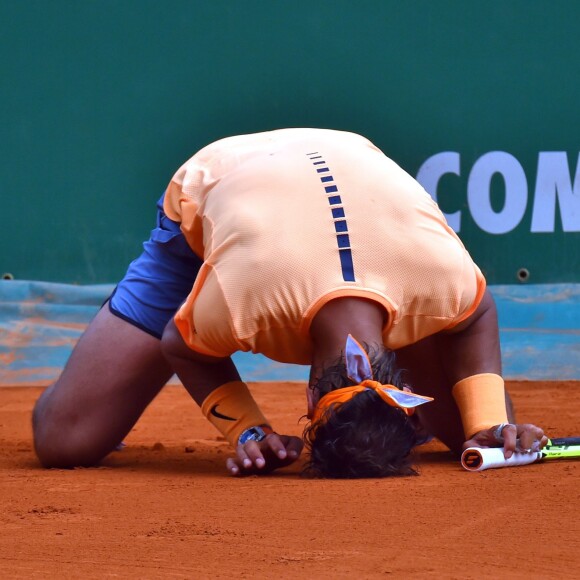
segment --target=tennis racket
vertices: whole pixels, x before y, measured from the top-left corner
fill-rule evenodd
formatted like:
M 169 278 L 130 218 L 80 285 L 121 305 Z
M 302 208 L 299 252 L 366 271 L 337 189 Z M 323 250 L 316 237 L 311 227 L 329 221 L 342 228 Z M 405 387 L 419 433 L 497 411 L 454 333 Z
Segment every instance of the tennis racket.
M 486 469 L 495 468 L 526 465 L 539 461 L 558 459 L 565 459 L 580 458 L 580 437 L 568 437 L 566 438 L 560 438 L 550 439 L 545 447 L 538 451 L 527 453 L 515 452 L 509 459 L 505 459 L 503 453 L 503 448 L 481 448 L 471 447 L 463 451 L 461 458 L 461 463 L 464 468 L 469 471 L 481 471 Z

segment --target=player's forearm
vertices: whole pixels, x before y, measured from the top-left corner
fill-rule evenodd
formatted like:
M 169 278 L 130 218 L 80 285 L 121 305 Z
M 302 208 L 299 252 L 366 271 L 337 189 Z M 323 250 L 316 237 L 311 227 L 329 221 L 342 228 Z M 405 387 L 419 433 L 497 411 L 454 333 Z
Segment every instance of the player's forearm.
M 251 428 L 259 427 L 271 431 L 269 424 L 253 398 L 246 384 L 241 381 L 240 376 L 231 358 L 215 358 L 192 351 L 185 343 L 175 325 L 172 321 L 165 330 L 162 341 L 164 354 L 170 365 L 194 400 L 199 404 L 204 415 L 226 438 L 235 448 L 238 444 L 240 436 Z
M 513 413 L 501 374 L 501 357 L 497 316 L 495 304 L 488 290 L 474 315 L 455 330 L 442 336 L 439 343 L 442 349 L 441 356 L 449 381 L 453 386 L 452 393 L 460 412 L 466 440 L 479 431 L 511 420 Z
M 182 338 L 172 320 L 167 326 L 163 335 L 162 344 L 164 355 L 170 365 L 194 400 L 201 406 L 210 393 L 222 385 L 235 381 L 241 381 L 240 376 L 231 358 L 217 358 L 198 353 L 190 349 Z

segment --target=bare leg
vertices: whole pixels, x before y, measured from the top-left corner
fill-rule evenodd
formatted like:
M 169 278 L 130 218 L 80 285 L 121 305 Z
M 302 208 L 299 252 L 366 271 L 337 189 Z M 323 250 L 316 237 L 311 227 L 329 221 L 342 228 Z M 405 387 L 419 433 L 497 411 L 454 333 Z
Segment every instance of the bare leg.
M 162 354 L 159 340 L 112 314 L 106 305 L 97 315 L 79 341 L 59 379 L 37 401 L 33 415 L 34 442 L 37 455 L 45 467 L 69 467 L 94 465 L 116 447 L 128 433 L 145 409 L 169 379 L 172 373 Z
M 462 423 L 458 408 L 452 395 L 453 382 L 446 376 L 442 359 L 446 352 L 447 345 L 441 343 L 446 339 L 436 335 L 422 340 L 415 344 L 396 351 L 398 367 L 405 370 L 404 377 L 414 391 L 418 394 L 434 397 L 434 401 L 417 409 L 417 416 L 427 431 L 436 437 L 455 453 L 460 454 L 465 440 Z M 506 404 L 510 421 L 514 422 L 513 409 L 510 396 L 506 393 Z

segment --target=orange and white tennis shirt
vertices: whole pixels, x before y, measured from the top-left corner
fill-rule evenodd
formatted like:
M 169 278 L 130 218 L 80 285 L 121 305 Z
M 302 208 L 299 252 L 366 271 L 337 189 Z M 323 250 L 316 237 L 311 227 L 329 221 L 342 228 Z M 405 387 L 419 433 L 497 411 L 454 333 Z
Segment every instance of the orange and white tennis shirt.
M 239 350 L 257 352 L 277 361 L 300 364 L 311 364 L 312 346 L 308 328 L 322 305 L 337 297 L 356 296 L 378 301 L 389 313 L 383 332 L 384 344 L 394 350 L 459 323 L 475 310 L 485 290 L 484 277 L 427 192 L 409 175 L 363 136 L 334 130 L 296 128 L 225 138 L 202 149 L 178 170 L 167 189 L 163 209 L 171 219 L 178 222 L 190 246 L 204 261 L 190 295 L 175 316 L 176 326 L 192 350 L 222 358 Z

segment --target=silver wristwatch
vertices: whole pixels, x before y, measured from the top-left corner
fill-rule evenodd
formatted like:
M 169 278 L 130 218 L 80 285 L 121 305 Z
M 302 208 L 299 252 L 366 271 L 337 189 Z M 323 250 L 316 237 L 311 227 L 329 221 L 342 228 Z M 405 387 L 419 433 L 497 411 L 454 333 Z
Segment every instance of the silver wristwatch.
M 238 444 L 242 445 L 249 441 L 254 441 L 258 442 L 263 440 L 268 434 L 265 429 L 266 426 L 254 426 L 243 431 L 238 440 Z M 272 432 L 269 428 L 267 432 Z

